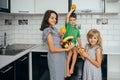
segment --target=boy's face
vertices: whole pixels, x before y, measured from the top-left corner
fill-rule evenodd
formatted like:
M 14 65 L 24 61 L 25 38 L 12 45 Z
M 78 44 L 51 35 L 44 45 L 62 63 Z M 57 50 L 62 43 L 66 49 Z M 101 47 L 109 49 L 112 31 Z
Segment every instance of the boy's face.
M 72 26 L 76 25 L 76 18 L 72 17 L 69 18 L 70 23 Z

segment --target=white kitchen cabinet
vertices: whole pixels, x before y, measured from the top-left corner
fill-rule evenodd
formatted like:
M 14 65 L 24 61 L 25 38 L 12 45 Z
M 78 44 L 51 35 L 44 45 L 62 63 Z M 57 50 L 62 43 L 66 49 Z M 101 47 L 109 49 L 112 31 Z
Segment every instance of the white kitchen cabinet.
M 88 0 L 90 1 L 86 0 L 71 0 L 72 2 L 70 3 L 75 4 L 76 4 L 77 8 L 76 9 L 76 13 L 103 13 L 104 11 L 104 0 Z
M 45 13 L 45 11 L 49 9 L 52 10 L 56 11 L 58 13 L 67 13 L 68 11 L 68 0 L 35 0 L 35 13 Z
M 105 13 L 119 13 L 120 11 L 120 4 L 119 0 L 106 0 L 105 3 Z
M 11 0 L 11 13 L 34 13 L 34 0 Z
M 108 80 L 120 80 L 120 54 L 109 54 L 108 57 Z

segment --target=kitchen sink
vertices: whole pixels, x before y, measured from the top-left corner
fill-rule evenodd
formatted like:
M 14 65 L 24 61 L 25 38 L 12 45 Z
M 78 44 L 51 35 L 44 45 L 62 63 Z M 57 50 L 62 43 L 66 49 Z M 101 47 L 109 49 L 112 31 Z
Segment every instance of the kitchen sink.
M 5 48 L 8 49 L 16 49 L 14 50 L 23 49 L 28 49 L 36 45 L 34 44 L 11 44 L 13 45 L 9 45 Z
M 5 48 L 1 48 L 0 51 L 0 55 L 15 55 L 21 52 L 34 46 L 36 45 L 34 44 L 11 44 L 13 45 L 9 45 Z
M 15 49 L 17 50 L 13 49 L 0 49 L 0 55 L 15 55 L 25 50 L 26 49 Z

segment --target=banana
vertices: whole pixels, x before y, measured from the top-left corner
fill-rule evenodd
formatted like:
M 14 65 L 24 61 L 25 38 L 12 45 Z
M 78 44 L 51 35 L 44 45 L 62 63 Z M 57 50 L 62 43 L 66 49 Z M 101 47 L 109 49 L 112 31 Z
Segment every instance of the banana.
M 63 42 L 65 42 L 69 40 L 75 38 L 73 36 L 69 36 L 65 38 L 64 37 Z
M 70 45 L 66 44 L 65 43 L 64 48 L 68 48 L 69 46 Z
M 69 36 L 60 41 L 60 45 L 64 48 L 68 48 L 69 46 L 69 42 L 73 40 L 71 39 L 75 38 L 73 36 Z

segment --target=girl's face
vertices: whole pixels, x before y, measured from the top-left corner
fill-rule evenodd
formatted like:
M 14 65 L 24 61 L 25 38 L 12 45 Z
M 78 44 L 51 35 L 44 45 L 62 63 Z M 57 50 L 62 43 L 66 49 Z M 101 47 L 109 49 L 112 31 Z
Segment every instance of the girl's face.
M 51 13 L 51 14 L 48 20 L 49 24 L 53 26 L 54 25 L 56 24 L 56 14 L 55 13 Z
M 91 46 L 95 46 L 97 43 L 98 39 L 95 35 L 91 37 L 88 39 L 88 40 Z
M 76 25 L 76 18 L 70 17 L 69 22 L 70 20 L 70 24 L 73 26 Z

